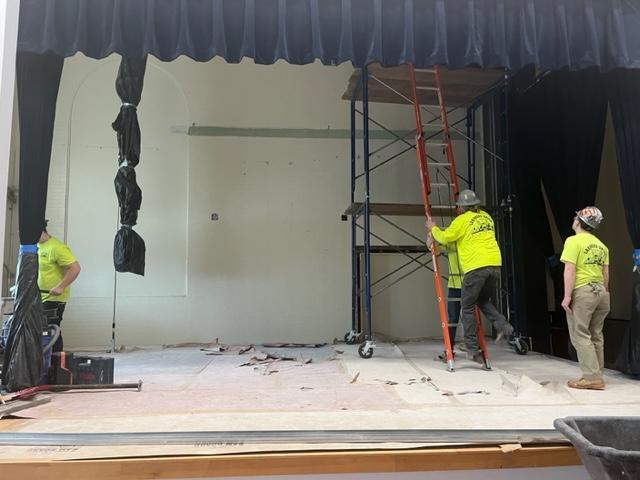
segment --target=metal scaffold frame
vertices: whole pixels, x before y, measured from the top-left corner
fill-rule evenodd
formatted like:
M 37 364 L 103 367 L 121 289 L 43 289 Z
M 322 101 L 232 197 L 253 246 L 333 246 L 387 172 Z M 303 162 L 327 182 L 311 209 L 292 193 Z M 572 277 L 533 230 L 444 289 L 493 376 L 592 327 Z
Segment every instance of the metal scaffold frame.
M 350 217 L 351 237 L 351 328 L 344 336 L 345 343 L 352 344 L 360 342 L 359 353 L 362 358 L 371 358 L 375 347 L 372 326 L 372 298 L 423 268 L 433 272 L 432 261 L 425 241 L 387 217 L 394 216 L 415 216 L 424 215 L 423 205 L 376 204 L 371 201 L 371 174 L 379 168 L 416 149 L 415 130 L 397 133 L 370 116 L 369 82 L 375 81 L 405 101 L 408 106 L 412 104 L 411 99 L 373 74 L 366 67 L 360 70 L 357 84 L 351 93 L 350 104 L 350 167 L 350 206 L 343 215 L 343 221 Z M 471 102 L 446 110 L 446 115 L 464 108 L 467 114 L 448 127 L 467 142 L 467 178 L 457 174 L 467 188 L 476 189 L 476 168 L 477 150 L 481 151 L 485 158 L 485 171 L 491 175 L 491 191 L 487 190 L 487 202 L 492 201 L 493 208 L 488 209 L 497 220 L 499 242 L 505 258 L 499 296 L 501 305 L 516 328 L 517 333 L 511 343 L 518 353 L 526 353 L 530 344 L 520 336 L 515 315 L 515 288 L 513 266 L 513 245 L 511 172 L 508 144 L 508 103 L 509 79 L 505 73 L 503 80 L 485 91 Z M 500 125 L 492 125 L 489 129 L 483 124 L 485 135 L 492 135 L 491 149 L 476 138 L 477 113 L 480 108 L 495 108 L 496 103 L 501 110 L 498 116 Z M 377 279 L 372 278 L 371 254 L 401 254 L 408 259 L 404 263 Z M 371 216 L 374 216 L 412 240 L 413 245 L 395 245 L 371 230 Z M 370 122 L 391 136 L 389 142 L 371 151 L 369 127 Z M 357 172 L 357 118 L 358 114 L 362 119 L 362 172 Z M 371 157 L 401 142 L 405 144 L 403 149 L 371 166 Z M 433 118 L 421 124 L 430 126 L 441 117 L 424 104 L 419 107 Z M 434 208 L 433 216 L 450 217 L 456 214 L 443 208 Z M 357 201 L 357 181 L 363 178 L 362 202 Z M 426 136 L 425 141 L 442 134 L 442 127 Z M 387 283 L 374 292 L 373 288 L 382 282 Z M 357 108 L 358 96 L 362 105 L 361 111 Z M 362 242 L 358 242 L 358 232 L 362 231 Z M 372 246 L 372 238 L 381 244 Z M 464 122 L 465 131 L 457 127 Z M 427 154 L 431 161 L 439 162 Z

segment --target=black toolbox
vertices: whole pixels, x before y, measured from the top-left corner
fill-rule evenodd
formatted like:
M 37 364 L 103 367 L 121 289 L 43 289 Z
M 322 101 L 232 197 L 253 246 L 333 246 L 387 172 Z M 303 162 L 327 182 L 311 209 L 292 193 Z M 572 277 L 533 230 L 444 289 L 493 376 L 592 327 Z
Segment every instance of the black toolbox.
M 63 353 L 61 352 L 52 354 L 52 361 L 50 373 L 50 382 L 55 385 L 76 384 L 112 384 L 114 376 L 114 359 L 111 357 L 105 357 L 87 356 L 70 353 Z

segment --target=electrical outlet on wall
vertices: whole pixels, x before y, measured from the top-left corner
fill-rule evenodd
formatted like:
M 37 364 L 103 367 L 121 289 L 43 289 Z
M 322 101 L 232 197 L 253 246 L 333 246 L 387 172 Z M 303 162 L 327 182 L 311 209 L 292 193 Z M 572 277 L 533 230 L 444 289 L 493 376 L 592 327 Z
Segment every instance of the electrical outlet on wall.
M 218 221 L 219 219 L 219 214 L 217 213 L 212 213 L 211 216 L 211 221 Z

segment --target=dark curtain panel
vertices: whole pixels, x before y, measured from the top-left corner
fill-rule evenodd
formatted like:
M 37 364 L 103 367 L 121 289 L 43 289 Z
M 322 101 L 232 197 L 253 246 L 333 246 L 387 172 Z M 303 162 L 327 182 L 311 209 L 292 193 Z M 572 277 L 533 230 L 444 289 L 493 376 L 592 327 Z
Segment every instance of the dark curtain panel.
M 63 58 L 53 54 L 38 55 L 27 53 L 17 53 L 16 67 L 20 136 L 19 216 L 19 232 L 21 244 L 30 245 L 38 243 L 44 225 L 49 171 L 56 103 L 63 64 Z
M 575 211 L 595 203 L 601 161 L 607 110 L 607 98 L 604 79 L 600 72 L 594 69 L 577 72 L 560 71 L 551 73 L 543 79 L 535 90 L 536 102 L 540 109 L 547 112 L 546 119 L 540 127 L 538 141 L 538 153 L 541 163 L 542 178 L 549 203 L 559 231 L 563 240 L 573 234 L 571 227 Z
M 547 353 L 550 351 L 550 327 L 547 303 L 546 278 L 546 259 L 554 252 L 541 190 L 541 178 L 542 172 L 539 156 L 536 151 L 543 118 L 550 113 L 539 105 L 535 94 L 534 71 L 529 68 L 517 73 L 511 80 L 509 111 L 510 144 L 514 198 L 514 248 L 515 252 L 517 300 L 516 311 L 523 333 L 532 337 L 535 350 Z
M 626 373 L 640 376 L 640 70 L 616 70 L 607 74 L 607 83 L 610 105 L 615 131 L 617 160 L 628 229 L 635 250 L 633 254 L 634 262 L 634 269 L 631 280 L 633 286 L 631 308 L 631 317 L 617 361 L 617 368 Z
M 560 71 L 549 73 L 533 88 L 531 94 L 540 114 L 537 121 L 541 122 L 537 132 L 538 136 L 534 152 L 539 158 L 541 174 L 550 209 L 561 237 L 565 239 L 573 234 L 571 226 L 576 210 L 595 203 L 601 161 L 607 110 L 607 98 L 603 76 L 595 69 L 576 72 Z M 563 265 L 559 260 L 559 252 L 552 252 L 548 254 L 550 276 L 552 280 L 555 304 L 552 328 L 559 332 L 562 338 L 568 331 L 566 325 L 566 315 L 560 304 L 564 295 Z M 563 351 L 561 343 L 566 343 L 563 338 L 556 340 L 557 347 Z
M 41 337 L 45 320 L 42 308 L 40 292 L 37 284 L 38 270 L 37 244 L 44 226 L 48 178 L 56 103 L 63 63 L 63 58 L 53 54 L 39 55 L 19 52 L 16 62 L 20 133 L 19 232 L 21 244 L 18 266 L 15 312 L 11 324 L 2 374 L 2 382 L 10 391 L 35 385 L 41 381 L 43 365 Z
M 142 192 L 137 183 L 135 168 L 139 164 L 141 137 L 137 114 L 137 107 L 141 98 L 146 67 L 146 57 L 141 59 L 134 59 L 122 57 L 116 81 L 116 90 L 122 102 L 120 112 L 111 127 L 116 131 L 119 151 L 118 158 L 119 167 L 114 182 L 120 210 L 120 228 L 115 237 L 113 254 L 115 270 L 119 272 L 126 272 L 144 275 L 145 265 L 145 241 L 132 229 L 137 222 L 138 212 L 141 207 L 142 197 Z
M 618 67 L 640 68 L 640 10 L 629 0 L 214 0 L 21 0 L 19 50 L 37 53 L 52 51 L 64 57 L 80 52 L 92 58 L 103 58 L 115 52 L 130 58 L 141 58 L 149 53 L 167 62 L 183 54 L 202 62 L 218 56 L 235 63 L 248 56 L 260 64 L 270 64 L 282 58 L 293 64 L 306 64 L 318 59 L 325 64 L 338 64 L 348 60 L 358 67 L 375 62 L 390 66 L 411 62 L 421 67 L 444 63 L 454 68 L 472 65 L 515 70 L 534 63 L 544 70 L 567 68 L 575 70 L 596 66 L 606 70 Z
M 594 203 L 598 180 L 607 108 L 607 98 L 602 75 L 596 69 L 577 72 L 562 71 L 545 74 L 528 83 L 521 81 L 515 88 L 511 114 L 513 150 L 517 156 L 514 160 L 514 180 L 518 191 L 517 204 L 520 209 L 520 241 L 517 247 L 521 248 L 523 272 L 521 280 L 524 292 L 519 298 L 525 302 L 524 308 L 536 349 L 548 351 L 552 329 L 566 331 L 566 319 L 559 305 L 563 293 L 562 268 L 552 244 L 548 220 L 541 188 L 542 182 L 553 215 L 562 237 L 571 235 L 571 224 L 575 210 Z M 546 277 L 547 265 L 553 282 L 556 303 L 555 314 L 551 323 L 547 306 Z

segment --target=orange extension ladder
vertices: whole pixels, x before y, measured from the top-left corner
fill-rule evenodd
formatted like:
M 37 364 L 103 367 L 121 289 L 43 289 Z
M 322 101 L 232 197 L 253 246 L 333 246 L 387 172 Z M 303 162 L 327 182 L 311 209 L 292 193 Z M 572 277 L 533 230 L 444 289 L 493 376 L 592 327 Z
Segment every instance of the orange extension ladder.
M 458 179 L 448 120 L 445 105 L 439 65 L 427 70 L 415 69 L 413 65 L 408 65 L 411 87 L 411 92 L 416 124 L 416 153 L 426 220 L 431 220 L 432 205 L 429 197 L 433 187 L 447 187 L 450 193 L 449 197 L 454 203 L 458 199 L 459 191 Z M 454 360 L 449 331 L 449 322 L 446 306 L 447 300 L 444 293 L 435 242 L 433 241 L 430 249 L 432 258 L 435 288 L 438 304 L 438 309 L 443 335 L 447 370 L 454 372 Z M 424 107 L 420 105 L 418 92 L 422 90 L 432 91 L 436 93 L 438 101 L 440 125 L 443 136 L 442 141 L 436 142 L 427 141 L 425 137 L 421 111 Z M 483 368 L 490 370 L 488 352 L 479 312 L 476 308 L 476 325 L 478 339 L 484 362 Z M 430 179 L 429 168 L 448 172 L 448 181 L 444 183 L 431 183 Z M 418 86 L 416 79 L 416 72 L 427 73 L 434 76 L 434 86 Z M 443 149 L 445 161 L 439 162 L 427 153 L 428 146 Z

